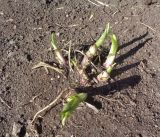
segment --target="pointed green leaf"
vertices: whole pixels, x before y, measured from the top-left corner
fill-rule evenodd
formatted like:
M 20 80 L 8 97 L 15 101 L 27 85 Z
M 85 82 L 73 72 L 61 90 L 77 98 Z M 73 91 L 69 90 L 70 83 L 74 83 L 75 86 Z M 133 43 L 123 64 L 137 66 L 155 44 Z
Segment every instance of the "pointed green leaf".
M 62 112 L 60 113 L 62 124 L 63 125 L 64 125 L 67 119 L 71 116 L 72 112 L 76 110 L 76 109 L 80 103 L 86 100 L 87 96 L 87 94 L 85 93 L 78 93 L 80 94 L 76 94 L 71 96 L 67 98 L 67 100 L 66 104 L 64 104 Z
M 102 44 L 103 44 L 105 40 L 108 36 L 110 31 L 110 27 L 109 22 L 106 26 L 106 27 L 104 31 L 100 37 L 96 42 L 95 44 L 98 49 Z

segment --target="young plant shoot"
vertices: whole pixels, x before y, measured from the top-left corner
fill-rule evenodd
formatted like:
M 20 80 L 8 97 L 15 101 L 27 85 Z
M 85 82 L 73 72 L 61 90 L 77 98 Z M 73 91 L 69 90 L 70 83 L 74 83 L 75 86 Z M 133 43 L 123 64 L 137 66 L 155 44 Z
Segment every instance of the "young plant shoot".
M 58 48 L 57 46 L 56 37 L 54 33 L 52 33 L 51 38 L 51 45 L 54 51 L 55 56 L 59 63 L 59 64 L 63 66 L 66 65 L 66 62 L 61 52 Z
M 100 81 L 107 81 L 110 76 L 111 71 L 112 73 L 113 67 L 114 67 L 116 63 L 114 63 L 114 62 L 118 48 L 119 46 L 118 41 L 115 35 L 113 35 L 115 34 L 111 35 L 111 41 L 112 45 L 111 43 L 111 48 L 109 52 L 109 54 L 104 64 L 103 65 L 105 68 L 105 70 L 100 73 L 97 77 L 97 80 Z
M 91 45 L 89 49 L 84 56 L 82 60 L 79 65 L 77 60 L 69 57 L 69 63 L 67 63 L 61 52 L 57 46 L 56 38 L 54 33 L 52 33 L 51 38 L 51 45 L 54 51 L 55 56 L 60 66 L 63 66 L 63 67 L 59 69 L 49 65 L 43 62 L 41 62 L 33 68 L 43 67 L 48 68 L 50 68 L 62 74 L 63 74 L 64 66 L 68 65 L 72 64 L 73 67 L 74 65 L 74 71 L 78 72 L 78 76 L 79 78 L 80 76 L 80 87 L 84 86 L 91 85 L 90 81 L 88 80 L 93 80 L 96 79 L 96 82 L 102 82 L 107 81 L 116 63 L 114 63 L 118 48 L 119 45 L 116 37 L 113 33 L 111 36 L 110 32 L 110 28 L 109 24 L 107 24 L 105 29 L 101 36 L 100 37 L 95 43 L 94 45 Z M 95 76 L 95 72 L 90 71 L 89 73 L 92 75 L 87 75 L 86 68 L 92 63 L 91 61 L 97 54 L 98 50 L 104 42 L 108 37 L 111 39 L 111 48 L 108 55 L 106 60 L 103 65 L 105 68 L 105 70 L 103 71 L 97 76 L 92 79 L 92 77 L 89 79 L 89 76 L 93 75 L 94 76 Z M 76 109 L 79 105 L 81 103 L 85 101 L 88 95 L 87 93 L 75 93 L 68 97 L 67 96 L 66 102 L 63 107 L 63 109 L 61 113 L 60 113 L 62 125 L 65 125 L 66 120 L 67 120 Z M 38 112 L 37 112 L 34 118 L 34 120 L 36 116 L 44 110 L 46 110 L 46 108 L 45 108 Z M 71 67 L 65 67 L 65 69 L 69 68 Z M 56 101 L 61 97 L 59 95 L 59 97 Z M 77 73 L 73 73 L 76 74 L 77 74 Z
M 73 95 L 69 97 L 68 96 L 66 103 L 64 104 L 62 112 L 60 113 L 62 124 L 63 125 L 65 125 L 66 120 L 70 117 L 73 111 L 75 111 L 75 110 L 79 105 L 81 103 L 86 100 L 87 96 L 87 94 L 85 93 L 81 93 Z
M 100 37 L 96 42 L 94 42 L 96 43 L 91 46 L 90 47 L 88 51 L 87 50 L 86 54 L 83 59 L 81 63 L 81 64 L 84 70 L 85 69 L 86 69 L 87 66 L 90 65 L 90 61 L 93 57 L 97 55 L 98 48 L 104 43 L 105 39 L 109 36 L 110 29 L 109 22 L 106 26 L 106 27 L 104 31 Z

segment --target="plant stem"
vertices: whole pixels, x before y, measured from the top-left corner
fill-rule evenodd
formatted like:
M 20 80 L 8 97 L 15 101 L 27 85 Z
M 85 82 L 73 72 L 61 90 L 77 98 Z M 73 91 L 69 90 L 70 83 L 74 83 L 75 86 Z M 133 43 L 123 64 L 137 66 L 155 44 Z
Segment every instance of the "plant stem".
M 103 65 L 107 70 L 108 68 L 108 67 L 112 65 L 114 62 L 118 48 L 119 46 L 118 41 L 115 35 L 113 34 L 111 37 L 111 41 L 112 43 L 111 48 L 109 52 L 109 54 L 104 64 Z
M 114 64 L 110 66 L 105 70 L 100 73 L 97 77 L 98 82 L 99 81 L 103 81 L 101 82 L 106 81 L 110 78 L 111 71 L 112 73 L 113 68 L 116 64 L 115 62 Z
M 71 61 L 72 65 L 73 64 L 77 71 L 80 77 L 80 82 L 82 85 L 86 85 L 88 81 L 89 80 L 87 75 L 86 74 L 85 70 L 79 66 L 77 62 L 73 59 Z
M 90 64 L 90 60 L 95 56 L 96 56 L 98 49 L 104 42 L 107 37 L 108 37 L 110 30 L 109 22 L 106 26 L 105 30 L 104 31 L 100 37 L 95 43 L 94 45 L 91 45 L 89 49 L 86 53 L 86 54 L 83 59 L 81 63 L 81 64 L 83 68 L 83 69 L 87 69 L 85 68 Z
M 56 37 L 54 33 L 52 33 L 51 38 L 51 45 L 54 51 L 55 56 L 58 61 L 60 65 L 66 65 L 66 62 L 61 52 L 58 48 L 57 46 Z
M 104 64 L 103 65 L 105 68 L 105 70 L 100 73 L 97 77 L 97 80 L 100 81 L 105 81 L 109 79 L 110 77 L 111 71 L 112 73 L 113 67 L 117 64 L 115 63 L 114 62 L 118 48 L 119 46 L 118 41 L 115 35 L 113 34 L 111 37 L 111 41 L 112 43 L 111 48 L 109 52 L 109 55 L 108 55 L 106 60 Z
M 104 41 L 108 36 L 110 31 L 110 27 L 109 22 L 106 26 L 105 30 L 104 31 L 100 37 L 96 42 L 95 44 L 98 49 L 104 42 Z

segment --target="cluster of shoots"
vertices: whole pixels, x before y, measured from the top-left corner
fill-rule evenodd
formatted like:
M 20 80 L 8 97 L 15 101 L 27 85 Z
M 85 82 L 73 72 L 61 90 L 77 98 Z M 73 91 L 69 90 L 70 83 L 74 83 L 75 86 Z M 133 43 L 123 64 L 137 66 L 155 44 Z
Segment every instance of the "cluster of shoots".
M 92 80 L 95 79 L 97 83 L 98 82 L 104 82 L 108 80 L 113 69 L 116 64 L 115 62 L 115 58 L 117 53 L 118 47 L 119 46 L 118 41 L 116 35 L 112 33 L 111 29 L 109 24 L 107 24 L 104 31 L 97 41 L 92 45 L 91 45 L 86 53 L 83 53 L 83 57 L 81 62 L 79 64 L 78 61 L 74 58 L 75 59 L 70 59 L 70 64 L 68 62 L 63 56 L 61 50 L 58 48 L 55 35 L 56 34 L 52 33 L 51 38 L 51 42 L 52 48 L 54 52 L 56 58 L 61 67 L 60 71 L 61 70 L 62 70 L 64 66 L 65 68 L 71 64 L 72 69 L 76 71 L 80 78 L 80 86 L 87 86 L 90 82 L 91 80 L 88 75 L 87 74 L 86 70 L 91 64 L 93 60 L 98 54 L 100 50 L 102 45 L 103 45 L 105 40 L 107 39 L 111 41 L 111 47 L 109 51 L 109 53 L 106 57 L 106 59 L 103 64 L 103 70 L 100 72 L 94 72 L 97 74 L 94 74 L 95 76 Z M 79 105 L 81 103 L 85 101 L 88 95 L 86 94 L 88 93 L 74 93 L 74 94 L 68 97 L 67 96 L 66 102 L 63 107 L 63 109 L 60 115 L 62 123 L 62 125 L 64 125 L 66 121 L 76 109 Z

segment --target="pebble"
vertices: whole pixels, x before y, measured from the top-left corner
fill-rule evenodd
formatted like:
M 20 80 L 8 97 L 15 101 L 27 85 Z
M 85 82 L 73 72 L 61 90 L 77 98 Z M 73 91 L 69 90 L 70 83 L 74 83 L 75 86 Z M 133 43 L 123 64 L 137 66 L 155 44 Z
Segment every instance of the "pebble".
M 1 14 L 3 17 L 4 13 L 2 12 L 0 12 L 0 16 Z
M 57 75 L 58 80 L 60 77 L 60 75 Z
M 9 52 L 7 56 L 8 58 L 12 57 L 17 53 L 15 52 Z
M 9 44 L 12 44 L 10 45 L 15 44 L 15 42 L 12 38 L 9 42 Z
M 53 79 L 55 78 L 51 78 L 51 81 L 55 80 Z

